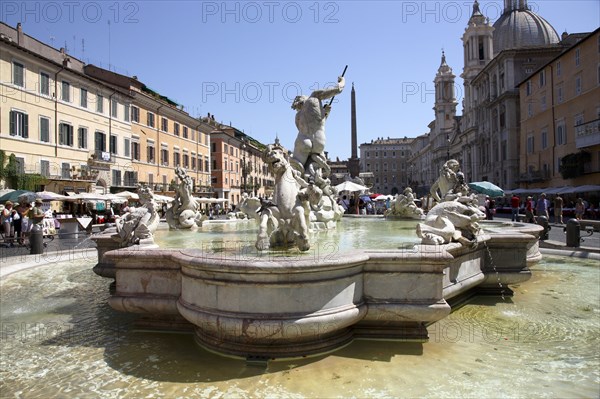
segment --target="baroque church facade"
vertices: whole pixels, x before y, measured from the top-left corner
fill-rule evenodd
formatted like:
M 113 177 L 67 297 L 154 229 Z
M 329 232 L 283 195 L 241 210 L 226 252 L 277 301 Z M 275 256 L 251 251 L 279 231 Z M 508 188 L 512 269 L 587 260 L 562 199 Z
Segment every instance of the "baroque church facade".
M 479 2 L 475 0 L 471 16 L 462 37 L 464 58 L 463 70 L 460 76 L 464 82 L 464 96 L 462 104 L 462 116 L 456 116 L 457 101 L 454 93 L 455 77 L 443 54 L 435 79 L 435 119 L 429 125 L 430 131 L 423 140 L 415 140 L 412 162 L 420 175 L 414 176 L 421 191 L 434 181 L 440 168 L 446 160 L 453 158 L 459 160 L 467 181 L 478 181 L 487 180 L 505 188 L 514 188 L 519 186 L 520 108 L 518 84 L 565 49 L 555 29 L 544 19 L 529 9 L 526 0 L 505 0 L 503 13 L 493 25 L 480 11 Z M 418 166 L 429 163 L 429 168 Z

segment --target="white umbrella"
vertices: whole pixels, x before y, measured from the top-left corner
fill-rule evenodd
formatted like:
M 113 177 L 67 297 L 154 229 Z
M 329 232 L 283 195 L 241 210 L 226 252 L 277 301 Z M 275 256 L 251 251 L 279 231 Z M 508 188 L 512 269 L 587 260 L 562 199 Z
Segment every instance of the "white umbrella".
M 46 191 L 42 191 L 40 192 L 36 192 L 36 194 L 37 198 L 41 198 L 44 201 L 59 201 L 68 199 L 69 197 L 52 192 Z
M 129 200 L 130 199 L 138 200 L 139 199 L 139 195 L 136 193 L 135 193 L 128 191 L 124 191 L 114 194 L 118 197 L 125 198 Z
M 342 183 L 335 186 L 335 188 L 338 192 L 347 191 L 352 192 L 363 191 L 368 190 L 368 187 L 363 186 L 359 184 L 355 183 L 351 181 L 346 181 Z

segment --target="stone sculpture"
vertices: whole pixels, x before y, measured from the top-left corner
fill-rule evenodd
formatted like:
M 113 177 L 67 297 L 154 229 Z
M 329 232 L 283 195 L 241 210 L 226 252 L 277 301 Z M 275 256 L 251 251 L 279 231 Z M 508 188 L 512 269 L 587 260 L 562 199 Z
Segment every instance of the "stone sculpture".
M 424 215 L 423 210 L 416 205 L 415 200 L 412 189 L 408 186 L 403 192 L 405 193 L 396 195 L 395 199 L 391 201 L 391 208 L 385 212 L 385 217 L 394 217 L 412 219 L 422 219 Z
M 168 224 L 171 229 L 189 229 L 196 225 L 201 226 L 202 222 L 206 219 L 206 215 L 204 215 L 199 211 L 200 207 L 192 195 L 193 191 L 193 186 L 191 178 L 187 174 L 184 169 L 177 167 L 175 173 L 179 180 L 179 184 L 175 187 L 175 197 L 172 203 L 172 207 L 168 209 L 165 216 Z
M 125 247 L 140 244 L 140 241 L 145 240 L 149 243 L 153 243 L 153 234 L 159 225 L 160 217 L 157 211 L 158 207 L 154 200 L 154 195 L 151 189 L 146 186 L 138 187 L 139 200 L 142 206 L 135 208 L 130 208 L 130 211 L 121 216 L 116 218 L 116 233 L 112 235 L 113 240 L 117 241 L 121 247 Z
M 242 198 L 240 202 L 236 207 L 232 213 L 233 214 L 232 219 L 254 219 L 259 220 L 260 218 L 258 211 L 261 207 L 261 200 L 257 197 L 250 197 L 247 193 L 243 193 Z
M 457 241 L 465 245 L 473 242 L 481 232 L 478 221 L 486 219 L 486 214 L 479 209 L 477 197 L 469 193 L 469 189 L 464 180 L 464 176 L 460 170 L 460 163 L 455 160 L 450 160 L 445 163 L 440 172 L 440 176 L 431 189 L 432 196 L 439 202 L 429 212 L 424 222 L 417 225 L 417 234 L 422 240 L 422 244 L 446 244 L 452 241 Z
M 302 251 L 306 251 L 311 248 L 308 239 L 308 228 L 305 210 L 308 206 L 308 195 L 301 188 L 309 186 L 295 169 L 291 167 L 287 151 L 277 142 L 273 145 L 269 145 L 265 151 L 265 161 L 275 177 L 275 184 L 272 201 L 262 200 L 259 211 L 260 219 L 259 231 L 255 245 L 258 250 L 266 250 L 272 248 L 284 248 L 295 246 Z

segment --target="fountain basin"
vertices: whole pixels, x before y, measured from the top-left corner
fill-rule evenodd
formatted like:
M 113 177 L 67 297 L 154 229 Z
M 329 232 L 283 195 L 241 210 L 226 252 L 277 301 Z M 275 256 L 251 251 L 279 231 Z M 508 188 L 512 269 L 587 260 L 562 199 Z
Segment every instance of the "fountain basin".
M 173 329 L 186 325 L 194 330 L 196 342 L 209 349 L 224 354 L 245 357 L 284 358 L 311 355 L 335 350 L 358 338 L 392 339 L 423 342 L 428 339 L 426 326 L 447 316 L 451 309 L 447 301 L 455 297 L 482 292 L 497 295 L 509 284 L 525 281 L 531 276 L 527 265 L 540 259 L 535 233 L 541 231 L 541 226 L 511 224 L 512 228 L 481 235 L 474 246 L 466 247 L 456 243 L 438 246 L 408 245 L 399 249 L 377 250 L 373 249 L 338 251 L 324 255 L 303 256 L 263 253 L 212 253 L 196 249 L 161 249 L 139 246 L 103 252 L 102 263 L 114 265 L 116 288 L 108 303 L 116 310 L 143 314 L 145 326 Z

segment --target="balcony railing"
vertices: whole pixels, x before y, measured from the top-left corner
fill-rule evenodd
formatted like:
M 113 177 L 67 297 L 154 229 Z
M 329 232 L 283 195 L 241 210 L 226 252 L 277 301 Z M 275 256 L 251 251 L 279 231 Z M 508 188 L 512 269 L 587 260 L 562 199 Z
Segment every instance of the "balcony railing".
M 579 125 L 575 126 L 576 136 L 576 148 L 583 148 L 592 146 L 600 144 L 600 119 L 598 119 Z

